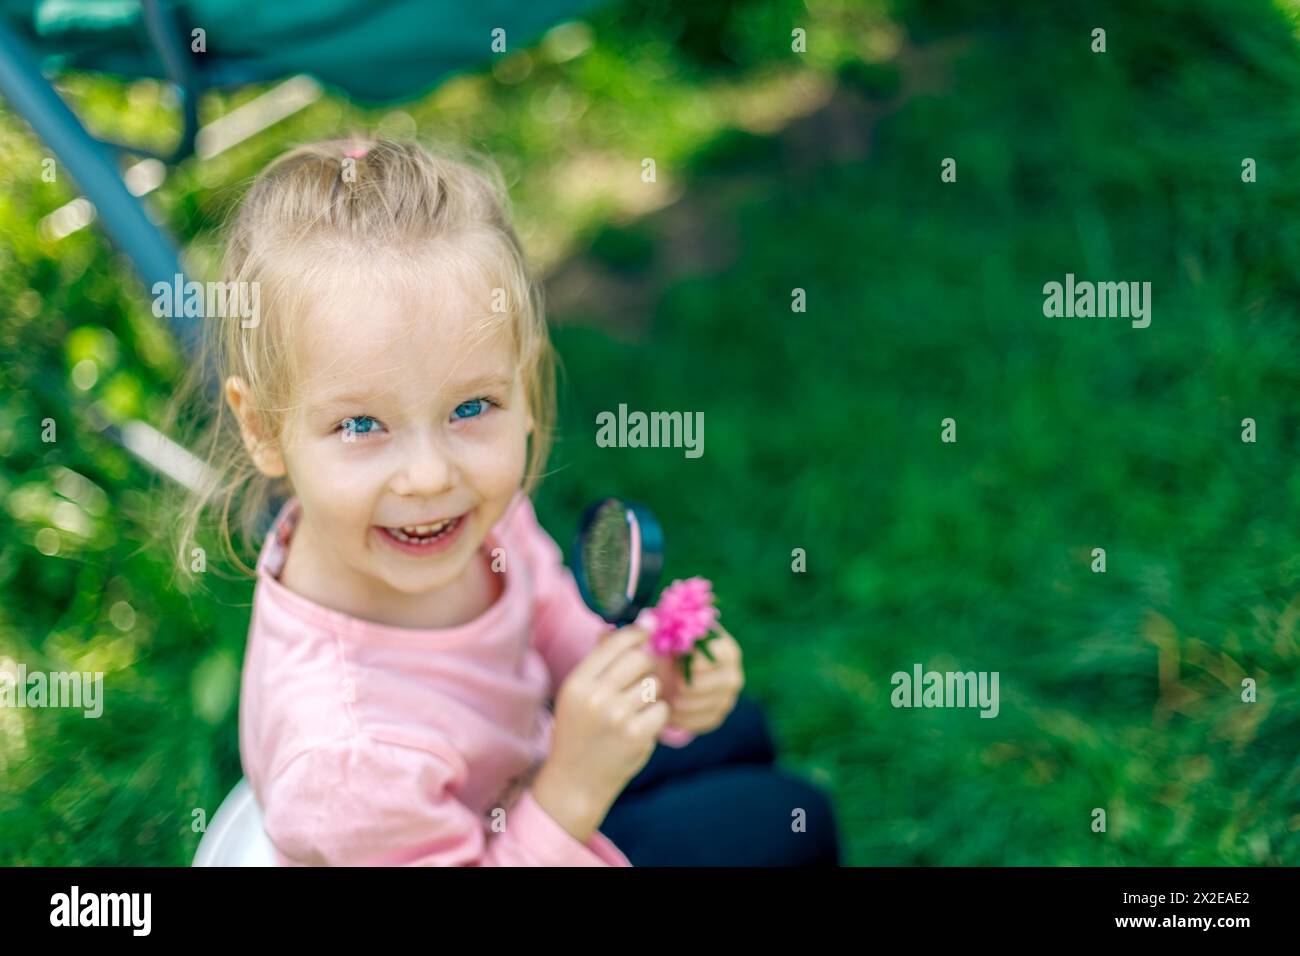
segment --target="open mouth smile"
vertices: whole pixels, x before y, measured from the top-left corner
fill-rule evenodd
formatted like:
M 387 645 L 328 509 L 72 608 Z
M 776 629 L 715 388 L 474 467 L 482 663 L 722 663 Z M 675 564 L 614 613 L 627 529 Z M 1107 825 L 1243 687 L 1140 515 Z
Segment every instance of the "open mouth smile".
M 429 523 L 397 527 L 375 526 L 381 537 L 402 553 L 422 555 L 443 551 L 458 537 L 461 530 L 467 522 L 468 514 Z

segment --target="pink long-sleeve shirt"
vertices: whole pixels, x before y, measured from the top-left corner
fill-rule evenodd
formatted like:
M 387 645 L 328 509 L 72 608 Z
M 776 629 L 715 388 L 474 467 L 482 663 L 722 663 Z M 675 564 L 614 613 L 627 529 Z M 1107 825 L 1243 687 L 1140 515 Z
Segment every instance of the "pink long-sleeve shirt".
M 285 503 L 260 553 L 240 703 L 240 749 L 244 771 L 263 812 L 264 826 L 281 865 L 348 865 L 631 866 L 624 854 L 598 830 L 584 845 L 565 830 L 534 800 L 529 784 L 549 750 L 553 718 L 550 701 L 566 676 L 609 627 L 585 606 L 557 545 L 538 523 L 531 501 L 521 491 L 485 540 L 486 549 L 505 549 L 504 591 L 489 609 L 468 624 L 451 628 L 417 629 L 382 625 L 329 609 L 286 588 L 279 579 L 300 511 L 296 498 Z M 669 746 L 684 746 L 694 735 L 666 726 L 658 739 Z

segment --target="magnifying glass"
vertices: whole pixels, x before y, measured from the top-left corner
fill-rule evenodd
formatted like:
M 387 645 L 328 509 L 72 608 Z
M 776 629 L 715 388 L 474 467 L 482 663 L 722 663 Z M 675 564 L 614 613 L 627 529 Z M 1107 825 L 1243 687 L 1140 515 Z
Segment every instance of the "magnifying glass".
M 634 621 L 642 609 L 654 602 L 663 565 L 664 547 L 662 530 L 652 512 L 644 505 L 612 497 L 595 501 L 583 514 L 570 556 L 570 565 L 582 597 L 588 607 L 608 623 L 620 628 Z

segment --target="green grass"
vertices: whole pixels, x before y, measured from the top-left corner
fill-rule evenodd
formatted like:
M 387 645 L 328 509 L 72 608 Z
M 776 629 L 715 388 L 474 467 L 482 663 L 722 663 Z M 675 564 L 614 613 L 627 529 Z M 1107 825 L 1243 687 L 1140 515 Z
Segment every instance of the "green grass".
M 974 3 L 864 9 L 856 37 L 891 21 L 907 42 L 889 63 L 856 64 L 844 49 L 802 67 L 841 82 L 838 122 L 861 127 L 863 149 L 840 154 L 801 121 L 776 135 L 694 126 L 663 107 L 756 84 L 791 63 L 758 27 L 736 44 L 742 63 L 723 69 L 708 37 L 658 49 L 675 78 L 646 91 L 630 65 L 652 54 L 610 13 L 588 55 L 514 86 L 482 85 L 501 112 L 488 139 L 521 176 L 521 219 L 552 224 L 533 241 L 571 256 L 591 236 L 586 268 L 636 286 L 656 276 L 648 312 L 628 317 L 600 298 L 571 308 L 554 334 L 565 365 L 561 433 L 537 506 L 564 545 L 583 504 L 612 491 L 650 503 L 668 532 L 668 577 L 712 576 L 728 627 L 744 645 L 749 691 L 769 706 L 785 762 L 832 791 L 851 864 L 1294 865 L 1300 861 L 1300 565 L 1290 520 L 1300 488 L 1299 202 L 1300 62 L 1293 5 L 1226 2 L 1096 4 L 1078 15 L 1016 3 L 992 20 Z M 92 397 L 155 416 L 176 372 L 143 301 L 100 240 L 85 232 L 52 249 L 22 236 L 66 194 L 13 172 L 43 153 L 26 133 L 0 141 L 12 187 L 0 192 L 0 226 L 15 242 L 0 254 L 0 346 L 21 357 L 0 371 L 0 491 L 13 522 L 0 534 L 0 655 L 109 672 L 106 716 L 90 722 L 56 711 L 0 713 L 0 845 L 10 863 L 187 863 L 197 842 L 191 812 L 215 807 L 237 777 L 236 693 L 251 587 L 209 574 L 210 592 L 192 600 L 169 588 L 169 557 L 143 546 L 153 525 L 147 476 L 79 425 L 68 368 L 84 351 L 105 369 Z M 561 170 L 590 144 L 562 141 L 524 123 L 532 84 L 558 83 L 593 104 L 572 128 L 630 161 L 654 154 L 684 191 L 675 208 L 638 216 L 604 202 L 547 198 L 530 169 Z M 162 199 L 175 228 L 202 246 L 240 180 L 292 138 L 326 132 L 345 107 L 330 102 L 241 150 L 209 187 L 187 168 Z M 890 674 L 918 662 L 931 669 L 999 671 L 1001 714 L 892 708 Z M 1153 323 L 1043 317 L 1042 285 L 1070 272 L 1081 279 L 1152 282 Z M 704 412 L 706 453 L 595 447 L 595 414 L 618 408 Z M 692 269 L 673 250 L 683 220 L 702 246 L 729 244 L 727 266 Z M 32 542 L 62 516 L 65 552 L 46 558 Z M 773 3 L 737 23 L 779 23 L 789 5 Z M 39 443 L 40 420 L 58 420 L 59 443 Z M 941 50 L 918 85 L 916 51 Z M 1090 31 L 1106 26 L 1109 51 L 1091 54 Z M 958 182 L 940 182 L 941 159 L 957 158 Z M 1258 682 L 1258 703 L 1240 702 L 1242 677 Z M 958 442 L 940 442 L 940 420 L 956 419 Z M 1241 158 L 1257 160 L 1258 182 L 1241 182 Z M 807 290 L 807 313 L 790 311 L 794 287 Z M 1095 547 L 1107 550 L 1106 574 L 1089 570 Z M 1240 441 L 1245 417 L 1257 421 L 1258 442 Z M 1090 830 L 1095 807 L 1107 810 L 1107 833 Z M 793 548 L 807 550 L 807 572 L 791 571 Z M 425 130 L 432 104 L 408 108 Z M 62 469 L 84 475 L 103 495 L 85 490 Z

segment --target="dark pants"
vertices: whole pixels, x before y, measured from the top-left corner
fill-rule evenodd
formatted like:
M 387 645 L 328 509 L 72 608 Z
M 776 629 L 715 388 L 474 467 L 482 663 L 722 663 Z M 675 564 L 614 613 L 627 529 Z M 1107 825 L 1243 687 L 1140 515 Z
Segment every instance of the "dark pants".
M 763 709 L 756 701 L 742 693 L 733 711 L 721 726 L 680 748 L 659 744 L 647 763 L 620 794 L 599 830 L 615 843 L 634 866 L 840 866 L 838 835 L 831 802 L 819 788 L 775 765 L 775 748 Z

